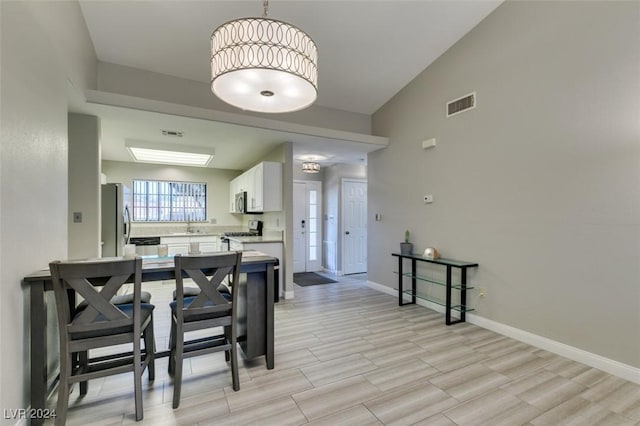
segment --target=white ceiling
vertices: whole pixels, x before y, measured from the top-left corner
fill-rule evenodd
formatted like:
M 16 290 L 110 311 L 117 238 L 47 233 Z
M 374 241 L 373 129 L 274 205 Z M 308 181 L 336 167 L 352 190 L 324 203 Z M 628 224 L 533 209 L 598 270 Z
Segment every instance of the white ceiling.
M 224 169 L 243 170 L 248 168 L 283 142 L 294 142 L 294 154 L 297 160 L 322 158 L 320 163 L 326 166 L 337 163 L 357 164 L 366 162 L 367 153 L 380 148 L 380 146 L 341 139 L 308 135 L 221 122 L 98 104 L 94 104 L 83 110 L 101 118 L 102 154 L 103 159 L 119 161 L 133 161 L 124 145 L 127 139 L 155 142 L 159 144 L 177 144 L 210 148 L 215 155 L 208 167 Z M 182 137 L 168 136 L 162 135 L 161 130 L 179 131 L 184 133 Z
M 498 6 L 502 0 L 460 1 L 456 0 L 436 1 L 417 0 L 409 1 L 271 0 L 269 4 L 269 17 L 292 23 L 307 32 L 317 44 L 319 57 L 319 94 L 316 105 L 370 115 L 378 109 L 411 80 Z M 210 79 L 209 56 L 209 40 L 211 32 L 222 23 L 239 17 L 262 16 L 262 2 L 258 0 L 134 1 L 110 0 L 81 0 L 80 4 L 98 59 L 103 61 L 207 83 Z M 140 121 L 127 120 L 127 114 L 113 113 L 102 118 L 105 151 L 103 158 L 126 160 L 113 141 L 129 138 L 155 141 L 159 123 L 165 128 L 170 124 L 178 130 L 190 129 L 188 134 L 195 138 L 202 131 L 202 136 L 210 140 L 210 130 L 216 130 L 216 139 L 234 141 L 231 146 L 244 139 L 248 152 L 269 151 L 263 146 L 288 141 L 287 135 L 230 125 L 180 118 L 174 123 L 170 118 L 141 114 Z M 236 150 L 216 146 L 216 156 L 221 163 L 211 167 L 236 168 L 238 163 L 222 161 L 239 154 Z M 340 156 L 346 154 L 349 161 L 367 154 L 357 144 L 352 153 L 327 153 L 341 162 Z M 303 141 L 294 140 L 296 151 L 304 146 Z M 256 146 L 252 138 L 270 141 Z

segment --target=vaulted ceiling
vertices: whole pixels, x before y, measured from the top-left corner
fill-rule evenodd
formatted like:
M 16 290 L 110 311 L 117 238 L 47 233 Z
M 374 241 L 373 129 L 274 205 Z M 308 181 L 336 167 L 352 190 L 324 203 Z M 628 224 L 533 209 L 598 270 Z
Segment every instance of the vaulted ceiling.
M 497 7 L 501 1 L 401 1 L 271 0 L 269 4 L 269 17 L 292 23 L 307 32 L 318 45 L 319 94 L 316 104 L 324 107 L 371 115 L 423 70 Z M 179 1 L 153 0 L 149 1 L 81 0 L 80 4 L 98 59 L 102 61 L 206 83 L 210 80 L 210 34 L 219 24 L 241 17 L 262 15 L 263 3 L 256 0 L 219 1 L 215 0 Z M 107 146 L 113 125 L 133 132 L 136 126 L 119 123 L 113 113 L 103 126 Z M 257 135 L 254 130 L 240 137 L 274 139 L 274 134 Z M 350 153 L 348 163 L 367 155 L 366 151 Z M 139 139 L 142 135 L 133 133 L 126 137 Z M 113 159 L 119 158 L 114 147 Z M 112 155 L 107 147 L 106 159 Z

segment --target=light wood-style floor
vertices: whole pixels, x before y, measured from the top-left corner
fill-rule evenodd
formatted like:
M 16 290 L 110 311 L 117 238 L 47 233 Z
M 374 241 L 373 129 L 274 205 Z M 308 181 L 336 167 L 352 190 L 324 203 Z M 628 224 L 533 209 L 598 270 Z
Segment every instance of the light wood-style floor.
M 231 387 L 231 375 L 221 353 L 186 360 L 181 404 L 178 410 L 171 409 L 172 379 L 166 374 L 167 358 L 157 360 L 156 382 L 149 384 L 145 379 L 144 424 L 216 425 L 221 424 L 244 425 L 371 425 L 375 424 L 412 425 L 640 425 L 640 386 L 589 367 L 470 324 L 444 325 L 443 315 L 415 305 L 398 307 L 396 298 L 367 288 L 365 275 L 340 277 L 339 283 L 295 288 L 295 299 L 276 304 L 276 368 L 268 371 L 263 360 L 240 363 L 241 390 L 235 393 Z M 75 389 L 70 399 L 69 425 L 135 424 L 132 375 L 124 374 L 90 382 L 89 394 L 80 400 Z M 167 306 L 173 283 L 153 283 L 157 344 L 165 348 L 169 322 Z

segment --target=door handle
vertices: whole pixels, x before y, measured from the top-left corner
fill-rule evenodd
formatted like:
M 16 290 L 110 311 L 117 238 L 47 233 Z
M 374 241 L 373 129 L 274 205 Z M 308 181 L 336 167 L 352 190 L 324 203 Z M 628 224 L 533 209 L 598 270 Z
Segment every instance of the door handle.
M 351 233 L 348 231 L 346 231 L 345 234 L 348 235 Z

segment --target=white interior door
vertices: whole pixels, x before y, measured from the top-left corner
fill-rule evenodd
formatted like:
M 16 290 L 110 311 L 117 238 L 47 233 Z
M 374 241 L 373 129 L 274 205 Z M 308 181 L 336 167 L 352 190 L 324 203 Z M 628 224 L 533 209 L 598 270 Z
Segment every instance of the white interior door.
M 343 274 L 347 274 L 362 273 L 367 271 L 367 181 L 343 179 L 342 184 L 342 255 Z
M 322 197 L 321 186 L 321 182 L 317 181 L 296 181 L 294 184 L 294 212 L 293 216 L 294 224 L 294 240 L 293 273 L 318 271 L 322 269 L 322 235 L 321 204 Z

